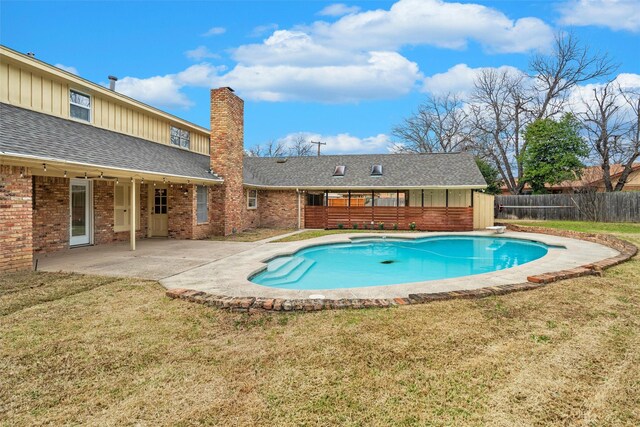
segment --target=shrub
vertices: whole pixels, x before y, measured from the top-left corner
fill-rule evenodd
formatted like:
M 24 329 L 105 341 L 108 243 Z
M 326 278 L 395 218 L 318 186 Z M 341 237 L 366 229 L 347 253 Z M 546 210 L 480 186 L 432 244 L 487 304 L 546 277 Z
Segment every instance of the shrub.
M 378 225 L 378 228 L 381 230 L 385 229 L 384 228 L 384 222 L 380 222 Z
M 395 223 L 393 225 L 393 230 L 398 230 L 398 225 L 399 224 Z
M 411 231 L 415 231 L 416 227 L 416 223 L 415 222 L 411 222 L 409 225 L 409 227 Z
M 337 223 L 338 229 L 343 229 L 344 227 L 345 226 L 341 223 L 339 223 L 338 225 Z
M 355 222 L 352 226 L 354 230 L 357 230 L 358 228 L 358 224 L 356 223 Z

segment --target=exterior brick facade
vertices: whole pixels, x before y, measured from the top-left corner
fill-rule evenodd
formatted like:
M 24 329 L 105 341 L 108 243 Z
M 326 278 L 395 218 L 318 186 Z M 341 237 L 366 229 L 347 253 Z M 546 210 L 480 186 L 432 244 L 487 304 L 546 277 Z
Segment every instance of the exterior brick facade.
M 243 139 L 243 100 L 236 96 L 230 88 L 219 88 L 211 90 L 211 128 L 210 149 L 211 167 L 218 174 L 224 178 L 223 191 L 222 197 L 214 200 L 214 202 L 222 205 L 213 209 L 219 212 L 223 212 L 223 225 L 219 231 L 224 235 L 228 235 L 243 229 L 243 209 L 245 200 L 243 188 L 243 158 L 244 154 Z
M 281 228 L 297 228 L 298 224 L 298 193 L 294 190 L 258 190 L 259 227 Z M 304 200 L 302 193 L 300 202 L 301 208 L 301 221 L 304 217 Z M 300 227 L 304 227 L 303 223 Z
M 66 178 L 35 176 L 33 186 L 34 190 L 33 215 L 33 249 L 35 254 L 46 253 L 68 248 L 69 244 L 69 204 L 70 180 Z
M 114 232 L 114 196 L 115 189 L 113 181 L 99 181 L 97 180 L 93 182 L 94 218 L 94 243 L 99 244 L 129 241 L 130 232 L 126 231 Z M 136 239 L 145 238 L 148 234 L 148 184 L 143 184 L 139 186 L 139 194 L 136 203 L 140 210 L 140 224 L 136 232 Z
M 32 181 L 30 169 L 8 166 L 0 166 L 0 271 L 14 271 L 32 268 L 33 252 L 33 236 Z

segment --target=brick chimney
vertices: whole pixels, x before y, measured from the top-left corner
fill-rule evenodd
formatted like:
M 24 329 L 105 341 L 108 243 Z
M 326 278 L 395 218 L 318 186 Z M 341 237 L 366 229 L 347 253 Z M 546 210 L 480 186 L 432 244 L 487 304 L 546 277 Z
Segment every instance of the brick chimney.
M 243 178 L 244 132 L 243 125 L 244 121 L 243 100 L 234 94 L 229 86 L 211 90 L 211 109 L 210 114 L 211 124 L 210 147 L 210 162 L 212 170 L 224 179 L 224 183 L 219 191 L 215 191 L 212 203 L 220 206 L 215 206 L 215 210 L 220 217 L 220 223 L 217 230 L 219 234 L 227 235 L 242 230 L 242 215 L 244 204 Z

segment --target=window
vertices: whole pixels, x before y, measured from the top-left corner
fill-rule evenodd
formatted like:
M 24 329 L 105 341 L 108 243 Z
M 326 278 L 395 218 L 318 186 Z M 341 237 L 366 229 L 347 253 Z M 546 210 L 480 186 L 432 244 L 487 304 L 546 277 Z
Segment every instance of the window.
M 248 209 L 256 209 L 257 207 L 257 196 L 258 192 L 254 189 L 250 189 L 247 193 L 247 205 Z
M 128 184 L 114 184 L 114 232 L 129 231 L 130 227 L 131 190 L 131 184 L 127 183 Z M 140 230 L 140 188 L 139 184 L 136 184 L 136 230 Z
M 383 172 L 382 165 L 372 165 L 371 170 L 371 176 L 382 176 L 383 174 Z
M 346 167 L 343 165 L 339 165 L 335 167 L 333 175 L 335 177 L 342 177 L 345 175 L 345 171 Z
M 197 223 L 200 224 L 208 222 L 208 187 L 204 186 L 197 186 Z
M 402 191 L 398 192 L 374 192 L 374 206 L 378 206 L 382 207 L 384 206 L 389 207 L 393 207 L 398 206 L 402 207 L 407 205 L 406 203 L 407 197 L 406 192 Z
M 308 193 L 307 196 L 307 206 L 323 206 L 324 204 L 324 194 L 320 193 Z
M 70 117 L 80 120 L 91 122 L 91 97 L 87 95 L 74 90 L 70 90 Z
M 190 147 L 190 132 L 176 127 L 170 126 L 170 138 L 171 144 L 184 148 L 189 149 Z

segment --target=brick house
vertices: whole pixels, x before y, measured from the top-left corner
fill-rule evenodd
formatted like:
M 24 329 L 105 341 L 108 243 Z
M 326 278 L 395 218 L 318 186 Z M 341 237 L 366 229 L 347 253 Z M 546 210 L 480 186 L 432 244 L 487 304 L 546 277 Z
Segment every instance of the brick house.
M 285 159 L 245 158 L 243 144 L 243 101 L 229 88 L 211 89 L 211 129 L 206 129 L 94 83 L 0 45 L 0 272 L 31 268 L 36 257 L 78 246 L 128 241 L 133 251 L 137 239 L 153 237 L 200 239 L 215 235 L 225 235 L 254 227 L 350 227 L 382 222 L 405 229 L 413 222 L 421 229 L 469 230 L 474 228 L 474 191 L 487 186 L 470 154 L 329 156 Z

